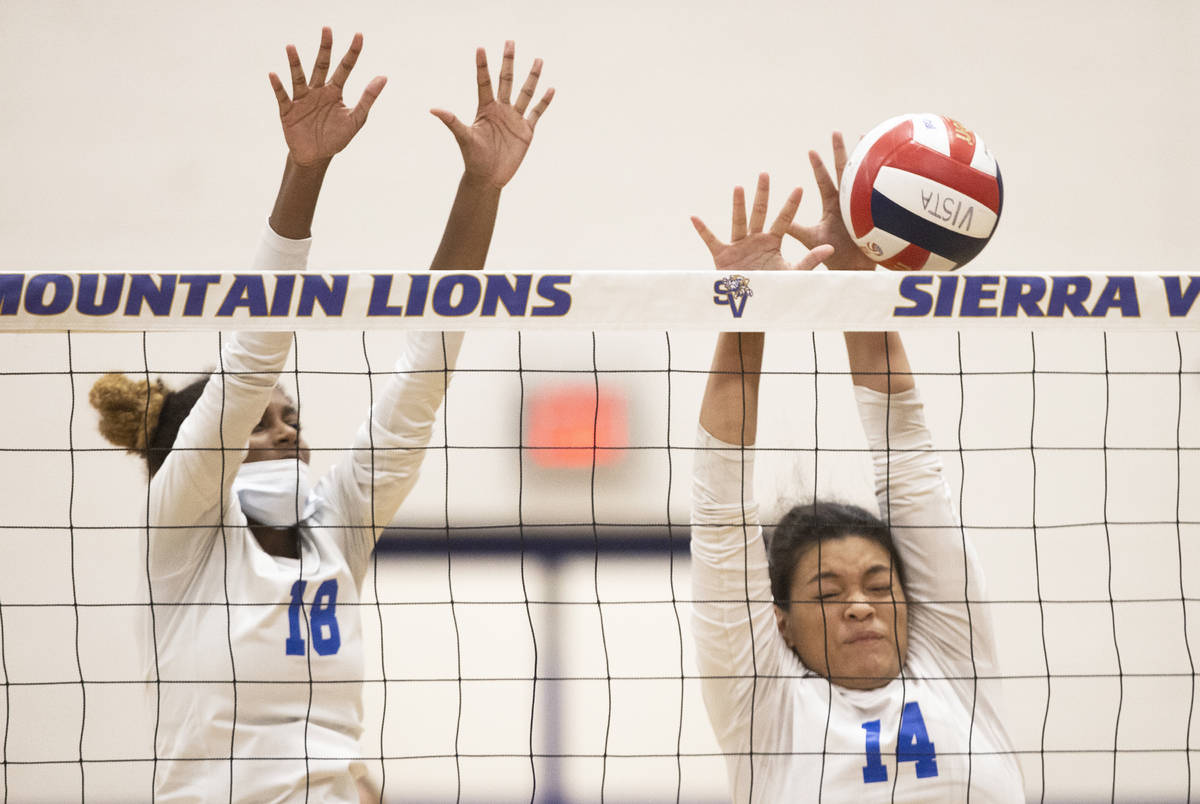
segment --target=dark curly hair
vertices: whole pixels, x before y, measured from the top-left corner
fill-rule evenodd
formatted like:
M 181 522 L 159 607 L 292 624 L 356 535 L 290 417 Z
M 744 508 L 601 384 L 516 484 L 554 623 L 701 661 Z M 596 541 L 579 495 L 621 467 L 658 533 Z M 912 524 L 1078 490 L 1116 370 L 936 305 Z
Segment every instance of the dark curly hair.
M 804 553 L 821 543 L 858 535 L 882 546 L 888 553 L 902 589 L 907 593 L 905 571 L 890 529 L 886 523 L 861 507 L 838 502 L 818 501 L 814 503 L 798 505 L 790 509 L 775 528 L 768 541 L 768 564 L 772 595 L 776 605 L 785 610 L 789 608 L 792 597 L 792 583 L 796 567 Z

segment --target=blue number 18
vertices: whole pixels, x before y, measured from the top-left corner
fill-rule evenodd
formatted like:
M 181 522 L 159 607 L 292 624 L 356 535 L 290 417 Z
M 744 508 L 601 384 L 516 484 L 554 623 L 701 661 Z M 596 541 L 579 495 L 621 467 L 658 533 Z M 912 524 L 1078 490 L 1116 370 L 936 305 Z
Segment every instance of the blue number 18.
M 336 617 L 336 604 L 338 587 L 336 579 L 328 579 L 318 587 L 310 613 L 310 629 L 313 639 L 313 646 L 318 654 L 322 656 L 336 654 L 340 647 L 340 633 Z M 300 620 L 303 604 L 303 595 L 308 582 L 297 580 L 291 588 L 291 600 L 288 611 L 289 635 L 285 642 L 285 655 L 305 655 L 305 642 L 300 631 Z

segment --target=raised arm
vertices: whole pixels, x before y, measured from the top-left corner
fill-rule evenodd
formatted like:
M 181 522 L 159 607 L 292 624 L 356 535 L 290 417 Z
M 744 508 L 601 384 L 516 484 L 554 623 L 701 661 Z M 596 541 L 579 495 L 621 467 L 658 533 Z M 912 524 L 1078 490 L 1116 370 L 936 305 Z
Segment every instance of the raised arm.
M 154 525 L 190 525 L 214 519 L 220 503 L 230 506 L 230 488 L 251 433 L 266 406 L 290 350 L 293 333 L 285 332 L 236 333 L 225 340 L 219 365 L 179 431 L 174 448 L 152 483 Z M 303 270 L 307 259 L 310 228 L 323 177 L 332 157 L 346 146 L 362 126 L 369 109 L 387 79 L 375 77 L 353 110 L 342 104 L 342 88 L 362 49 L 362 35 L 355 36 L 350 48 L 327 83 L 333 34 L 325 27 L 311 79 L 306 81 L 295 46 L 286 47 L 292 81 L 291 97 L 273 72 L 269 78 L 275 92 L 288 153 L 283 177 L 269 222 L 253 264 L 260 270 Z M 160 546 L 169 548 L 156 553 L 174 566 L 202 545 L 170 545 L 172 530 L 156 536 Z
M 929 641 L 936 654 L 956 660 L 962 673 L 971 675 L 972 647 L 976 667 L 996 658 L 991 617 L 979 607 L 968 608 L 962 601 L 969 581 L 972 600 L 983 596 L 983 572 L 972 544 L 960 526 L 954 502 L 924 418 L 924 411 L 900 334 L 892 333 L 845 333 L 845 342 L 860 415 L 873 456 L 876 494 L 881 516 L 892 529 L 906 569 L 911 606 L 910 629 L 912 639 Z M 875 270 L 875 264 L 865 257 L 851 239 L 843 222 L 838 201 L 838 189 L 847 158 L 843 136 L 837 131 L 831 137 L 835 172 L 832 177 L 815 150 L 808 153 L 823 205 L 821 218 L 813 226 L 791 225 L 788 233 L 805 243 L 825 242 L 835 247 L 825 264 L 833 270 Z
M 357 577 L 361 577 L 375 543 L 417 481 L 436 416 L 454 368 L 462 340 L 462 333 L 412 332 L 388 382 L 374 401 L 369 420 L 359 428 L 352 452 L 334 468 L 316 489 L 348 520 L 338 534 L 344 538 L 343 548 Z M 483 268 L 493 232 L 501 191 L 519 168 L 531 142 L 536 124 L 555 93 L 550 88 L 528 113 L 542 69 L 542 60 L 536 59 L 517 99 L 512 101 L 514 46 L 510 41 L 505 46 L 499 84 L 494 95 L 484 49 L 476 50 L 477 112 L 472 126 L 464 125 L 453 113 L 440 109 L 431 110 L 452 132 L 461 150 L 464 168 L 446 226 L 431 266 L 433 270 L 474 270 Z
M 753 452 L 744 448 L 755 442 L 759 383 L 764 337 L 762 333 L 720 333 L 702 403 L 693 472 L 692 544 L 693 628 L 705 702 L 720 744 L 727 751 L 739 750 L 748 735 L 750 706 L 761 676 L 774 676 L 797 663 L 776 629 L 767 562 L 756 504 L 753 499 Z M 812 268 L 830 252 L 829 247 L 818 247 L 793 267 L 781 255 L 781 241 L 800 203 L 800 189 L 793 191 L 770 229 L 764 232 L 770 183 L 765 173 L 759 179 L 749 223 L 746 218 L 744 193 L 740 187 L 734 190 L 731 243 L 723 243 L 696 217 L 692 221 L 720 270 L 802 270 Z
M 720 333 L 718 339 L 700 413 L 700 425 L 718 439 L 730 443 L 749 445 L 754 443 L 756 433 L 758 389 L 764 341 L 764 333 Z M 718 270 L 811 270 L 832 251 L 828 246 L 816 245 L 801 262 L 791 266 L 783 257 L 781 251 L 782 239 L 792 223 L 802 197 L 801 188 L 793 190 L 770 229 L 764 232 L 769 196 L 769 175 L 759 175 L 751 217 L 747 223 L 744 190 L 740 186 L 734 188 L 730 244 L 721 242 L 698 217 L 692 217 L 692 223 L 708 248 Z
M 369 82 L 355 107 L 350 109 L 343 103 L 343 89 L 362 51 L 363 36 L 356 32 L 348 50 L 331 77 L 326 81 L 331 61 L 332 31 L 325 26 L 311 76 L 307 81 L 295 45 L 286 46 L 292 87 L 290 97 L 277 73 L 269 73 L 269 79 L 278 103 L 281 124 L 288 150 L 283 178 L 270 219 L 271 228 L 284 238 L 303 239 L 311 236 L 310 228 L 325 172 L 334 156 L 345 148 L 365 123 L 370 109 L 387 83 L 386 76 L 376 76 Z
M 700 426 L 718 440 L 729 444 L 752 446 L 756 439 L 759 382 L 765 336 L 760 332 L 729 332 L 718 334 L 700 413 Z
M 906 571 L 911 645 L 926 642 L 931 654 L 948 662 L 954 676 L 969 678 L 995 667 L 996 649 L 993 622 L 986 606 L 967 606 L 966 600 L 985 598 L 983 569 L 971 540 L 959 522 L 955 502 L 924 417 L 924 407 L 918 395 L 897 333 L 847 336 L 858 407 L 874 463 L 875 489 L 881 517 L 889 524 Z
M 898 333 L 874 333 L 848 332 L 844 335 L 853 384 L 881 393 L 901 393 L 916 388 L 903 344 Z
M 474 121 L 469 127 L 446 109 L 432 109 L 431 113 L 447 126 L 457 141 L 464 163 L 464 170 L 443 235 L 431 265 L 434 270 L 462 270 L 483 268 L 496 220 L 501 191 L 514 175 L 522 162 L 533 137 L 535 126 L 553 98 L 555 90 L 549 88 L 527 115 L 526 110 L 535 94 L 542 67 L 542 59 L 536 59 L 515 102 L 511 101 L 514 71 L 515 44 L 509 40 L 505 45 L 499 83 L 494 94 L 485 49 L 476 50 L 476 81 L 478 89 L 478 105 Z

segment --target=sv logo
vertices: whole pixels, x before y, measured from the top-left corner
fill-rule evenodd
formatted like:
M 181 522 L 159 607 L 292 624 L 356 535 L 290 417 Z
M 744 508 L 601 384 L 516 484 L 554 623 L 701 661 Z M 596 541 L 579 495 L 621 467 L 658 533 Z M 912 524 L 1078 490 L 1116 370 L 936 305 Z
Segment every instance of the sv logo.
M 748 277 L 742 275 L 732 274 L 717 280 L 714 284 L 714 303 L 720 305 L 728 305 L 734 318 L 740 318 L 743 313 L 747 299 L 754 294 L 750 287 Z

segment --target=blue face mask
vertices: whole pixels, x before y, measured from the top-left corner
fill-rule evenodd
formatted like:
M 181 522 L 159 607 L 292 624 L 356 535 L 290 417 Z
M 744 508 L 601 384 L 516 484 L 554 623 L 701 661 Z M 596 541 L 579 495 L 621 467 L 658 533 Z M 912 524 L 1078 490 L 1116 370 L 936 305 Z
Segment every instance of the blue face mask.
M 272 527 L 289 527 L 302 520 L 311 489 L 308 465 L 296 458 L 243 463 L 231 486 L 246 516 L 260 524 Z

